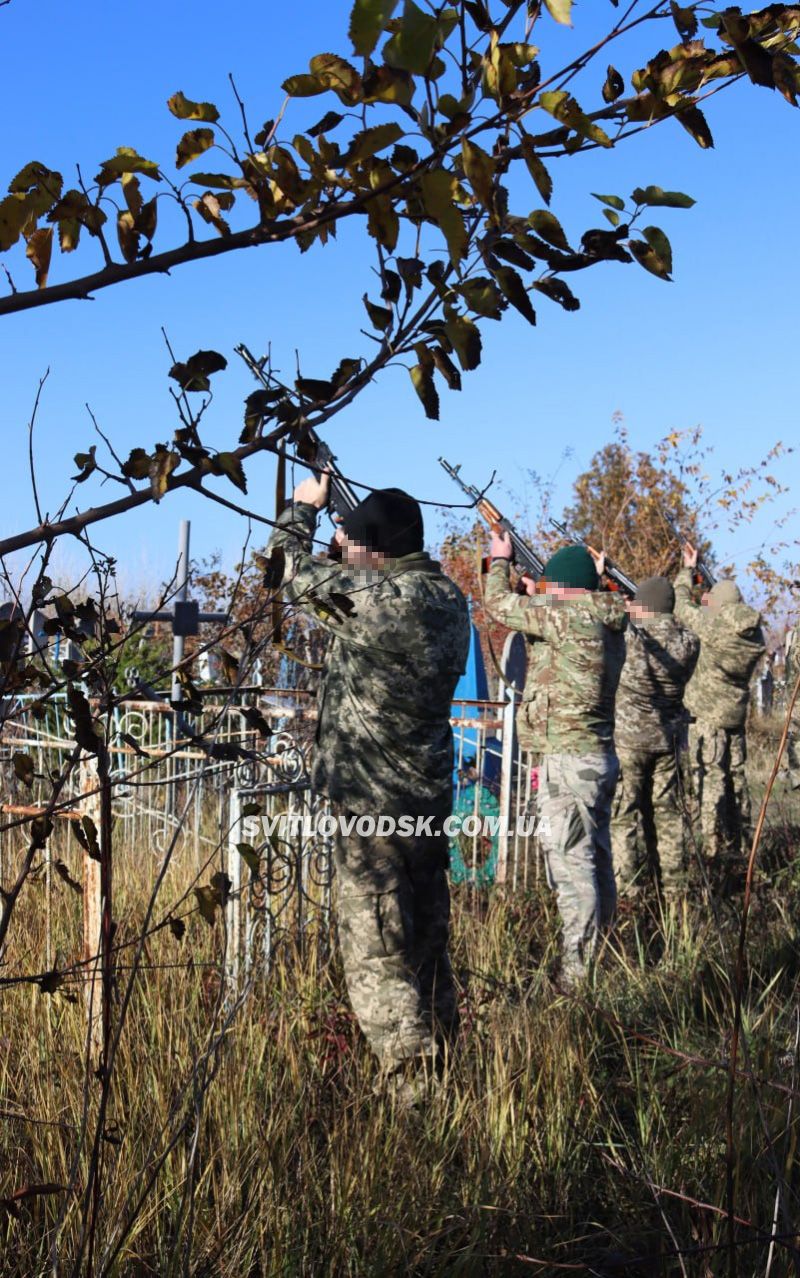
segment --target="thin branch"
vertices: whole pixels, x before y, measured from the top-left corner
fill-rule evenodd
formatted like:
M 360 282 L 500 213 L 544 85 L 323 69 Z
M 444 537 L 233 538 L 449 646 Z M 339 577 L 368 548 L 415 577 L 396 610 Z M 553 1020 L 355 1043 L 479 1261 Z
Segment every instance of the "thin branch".
M 256 226 L 214 239 L 189 242 L 169 250 L 127 263 L 113 262 L 101 230 L 98 235 L 107 263 L 105 268 L 74 280 L 44 288 L 15 292 L 0 300 L 0 316 L 65 300 L 86 300 L 99 290 L 127 280 L 155 273 L 167 273 L 176 266 L 257 245 L 285 241 L 305 232 L 318 230 L 363 210 L 374 199 L 391 194 L 395 200 L 402 200 L 406 189 L 413 188 L 421 175 L 438 164 L 460 144 L 460 135 L 436 146 L 410 170 L 376 189 L 360 192 L 347 201 L 339 200 L 284 220 Z M 544 83 L 556 82 L 574 67 L 581 67 L 608 43 L 643 22 L 665 16 L 660 2 L 651 11 L 623 25 L 632 5 L 611 33 Z M 512 116 L 502 110 L 475 124 L 464 136 L 471 138 L 512 123 L 519 123 L 524 115 L 536 106 L 535 100 L 544 86 L 540 83 L 525 96 Z M 622 99 L 588 115 L 589 120 L 618 119 L 622 126 L 633 98 Z M 562 148 L 570 133 L 569 128 L 563 127 L 532 138 L 538 149 L 552 144 Z M 674 118 L 678 111 L 673 109 L 662 116 L 621 133 L 615 141 L 619 142 L 664 119 Z M 289 102 L 288 97 L 283 103 L 264 145 L 270 145 Z M 499 157 L 505 161 L 521 158 L 521 148 L 503 148 Z M 514 5 L 499 25 L 497 34 L 501 35 L 520 6 Z M 700 101 L 742 77 L 734 75 L 695 101 Z M 590 143 L 580 147 L 581 152 L 593 149 Z
M 100 225 L 95 232 L 102 251 L 107 268 L 113 268 L 114 262 L 103 230 Z M 81 169 L 80 165 L 76 165 L 79 185 L 88 203 L 90 203 L 88 191 L 82 177 Z
M 34 502 L 37 518 L 41 524 L 43 522 L 36 481 L 33 448 L 33 436 L 36 417 L 42 391 L 50 372 L 49 366 L 44 375 L 40 378 L 32 412 L 28 425 L 28 441 L 29 465 Z
M 151 488 L 147 487 L 105 504 L 54 522 L 44 522 L 36 528 L 0 542 L 0 557 L 42 542 L 53 543 L 59 536 L 76 535 L 91 525 L 149 503 L 155 499 Z M 208 472 L 206 468 L 198 465 L 176 476 L 172 476 L 167 492 L 183 488 L 197 488 Z M 240 447 L 231 455 L 241 460 L 260 452 L 275 451 L 274 435 Z
M 52 543 L 58 536 L 79 534 L 89 526 L 156 500 L 152 488 L 147 486 L 105 505 L 92 508 L 56 522 L 42 522 L 38 527 L 0 541 L 0 557 L 42 542 Z M 354 378 L 337 392 L 329 403 L 314 416 L 301 422 L 299 430 L 315 429 L 346 408 L 372 379 L 376 372 L 392 361 L 395 353 L 383 343 L 379 352 Z M 262 452 L 276 452 L 279 442 L 290 434 L 289 426 L 279 426 L 268 435 L 239 446 L 230 456 L 240 461 Z M 426 319 L 438 301 L 438 290 L 432 289 L 403 329 L 396 334 L 399 352 Z M 170 477 L 166 493 L 185 488 L 200 489 L 203 479 L 209 475 L 209 465 L 207 461 Z M 444 503 L 423 503 L 439 505 Z
M 106 445 L 113 459 L 120 469 L 120 476 L 108 476 L 111 478 L 117 479 L 126 484 L 130 492 L 134 493 L 137 491 L 133 482 L 130 478 L 122 474 L 123 463 L 117 454 L 110 440 L 101 429 L 92 410 L 87 402 L 85 406 L 96 432 Z
M 255 148 L 251 139 L 249 129 L 244 103 L 239 93 L 232 73 L 228 72 L 228 77 L 234 96 L 239 107 L 242 120 L 243 134 L 248 147 L 249 151 L 254 152 Z

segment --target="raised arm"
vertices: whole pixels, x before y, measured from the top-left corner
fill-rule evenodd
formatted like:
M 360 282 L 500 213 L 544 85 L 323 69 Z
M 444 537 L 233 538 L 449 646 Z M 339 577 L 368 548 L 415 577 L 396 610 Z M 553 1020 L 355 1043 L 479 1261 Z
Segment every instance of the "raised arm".
M 485 605 L 491 616 L 511 629 L 520 631 L 536 638 L 546 639 L 551 601 L 540 595 L 521 596 L 512 591 L 510 583 L 511 542 L 507 535 L 494 533 L 491 547 L 492 561 L 485 585 Z
M 675 596 L 674 616 L 702 639 L 709 623 L 709 616 L 706 610 L 692 599 L 693 571 L 697 563 L 697 550 L 687 541 L 683 547 L 683 566 L 679 571 L 674 582 Z
M 313 540 L 319 511 L 307 502 L 293 502 L 279 517 L 269 543 L 269 553 L 280 550 L 284 557 L 284 569 L 281 590 L 286 598 L 301 603 L 303 598 L 309 591 L 328 585 L 335 589 L 335 584 L 342 571 L 341 565 L 332 561 L 315 558 L 312 553 Z
M 328 475 L 304 479 L 295 490 L 293 503 L 280 515 L 269 544 L 270 551 L 281 550 L 285 560 L 281 591 L 282 595 L 332 633 L 358 642 L 364 623 L 368 591 L 356 584 L 340 563 L 315 557 L 312 553 L 313 539 L 319 512 L 326 504 L 328 492 Z

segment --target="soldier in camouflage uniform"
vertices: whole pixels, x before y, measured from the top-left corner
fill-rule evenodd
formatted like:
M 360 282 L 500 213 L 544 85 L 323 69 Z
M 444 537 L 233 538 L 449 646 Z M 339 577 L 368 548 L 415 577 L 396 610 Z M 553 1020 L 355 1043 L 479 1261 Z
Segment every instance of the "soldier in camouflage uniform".
M 447 951 L 449 925 L 448 840 L 439 830 L 453 807 L 453 748 L 450 721 L 452 693 L 466 662 L 470 636 L 467 604 L 459 589 L 424 552 L 421 510 L 414 500 L 395 488 L 372 494 L 346 517 L 337 538 L 342 546 L 342 564 L 312 557 L 311 548 L 318 511 L 327 503 L 328 479 L 306 479 L 295 491 L 293 504 L 282 513 L 270 545 L 285 554 L 283 594 L 314 618 L 332 636 L 321 684 L 311 788 L 331 799 L 340 817 L 404 817 L 412 832 L 367 836 L 339 831 L 335 840 L 340 944 L 350 999 L 362 1030 L 399 1094 L 413 1076 L 429 1076 L 443 1036 L 457 1027 L 456 996 Z
M 646 883 L 649 869 L 658 869 L 663 897 L 675 896 L 685 888 L 686 874 L 684 829 L 678 755 L 685 723 L 683 691 L 696 665 L 700 647 L 699 639 L 674 618 L 675 591 L 668 579 L 655 576 L 640 583 L 628 610 L 633 623 L 626 632 L 626 657 L 617 693 L 615 716 L 615 742 L 621 770 L 611 825 L 613 857 L 619 895 L 630 898 L 638 895 Z
M 618 593 L 600 593 L 597 567 L 585 547 L 569 546 L 556 553 L 544 568 L 545 592 L 519 596 L 509 586 L 511 543 L 507 535 L 493 535 L 491 553 L 493 559 L 486 584 L 485 603 L 490 615 L 510 628 L 524 632 L 534 647 L 518 718 L 518 734 L 521 747 L 542 755 L 538 788 L 539 836 L 545 852 L 548 880 L 556 892 L 563 931 L 562 981 L 569 986 L 583 978 L 601 933 L 613 921 L 616 899 L 609 830 L 611 805 L 619 767 L 614 748 L 614 699 L 624 659 L 625 608 Z
M 738 871 L 743 846 L 751 836 L 751 805 L 746 773 L 746 726 L 751 674 L 766 649 L 759 611 L 744 603 L 739 589 L 732 580 L 719 580 L 698 605 L 692 598 L 692 570 L 697 564 L 697 551 L 687 543 L 684 549 L 684 566 L 675 580 L 675 615 L 699 636 L 701 643 L 699 659 L 685 696 L 686 707 L 693 719 L 689 734 L 690 763 L 695 800 L 699 808 L 704 855 L 715 868 L 721 885 Z

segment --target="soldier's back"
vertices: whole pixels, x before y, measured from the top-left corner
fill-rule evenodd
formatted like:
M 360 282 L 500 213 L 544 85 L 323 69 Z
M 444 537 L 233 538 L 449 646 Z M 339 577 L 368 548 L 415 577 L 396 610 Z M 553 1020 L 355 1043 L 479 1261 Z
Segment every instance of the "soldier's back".
M 686 704 L 690 712 L 699 719 L 724 729 L 735 730 L 743 728 L 746 720 L 751 676 L 765 649 L 760 612 L 743 602 L 726 605 L 714 613 L 709 610 L 701 634 L 701 648 L 696 670 L 687 689 Z
M 629 628 L 626 634 L 626 656 L 617 693 L 615 739 L 618 747 L 627 750 L 670 750 L 685 717 L 683 702 L 685 688 L 697 664 L 700 647 L 699 638 L 671 614 L 658 614 Z

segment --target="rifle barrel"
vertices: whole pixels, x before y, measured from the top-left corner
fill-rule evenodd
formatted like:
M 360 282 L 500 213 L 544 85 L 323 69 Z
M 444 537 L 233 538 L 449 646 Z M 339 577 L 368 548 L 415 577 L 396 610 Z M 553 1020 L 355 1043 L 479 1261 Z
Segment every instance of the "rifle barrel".
M 477 488 L 466 483 L 460 475 L 460 465 L 453 466 L 442 457 L 440 457 L 439 462 L 451 478 L 462 490 L 467 495 L 471 498 L 476 505 L 481 501 L 482 495 Z
M 492 525 L 496 522 L 510 537 L 514 553 L 515 562 L 528 575 L 537 580 L 543 575 L 544 564 L 531 547 L 520 535 L 508 519 L 502 515 L 483 495 L 476 487 L 467 484 L 460 475 L 460 465 L 453 466 L 440 456 L 439 461 L 448 474 L 471 499 L 484 518 Z M 483 502 L 496 512 L 497 520 L 493 521 L 486 510 L 480 510 Z
M 327 468 L 330 472 L 330 490 L 329 507 L 341 518 L 360 504 L 360 499 L 351 484 L 342 473 L 330 448 L 319 436 L 312 427 L 305 427 L 305 437 L 314 448 L 314 463 L 321 470 Z M 257 360 L 243 342 L 233 348 L 248 367 L 253 375 L 265 388 L 269 388 L 269 380 L 263 370 L 264 360 Z
M 706 589 L 710 590 L 716 583 L 716 578 L 702 559 L 698 558 L 694 571 L 700 582 Z M 682 544 L 687 543 L 687 538 L 682 534 L 675 521 L 666 512 L 662 510 L 662 515 L 669 528 L 677 540 Z

